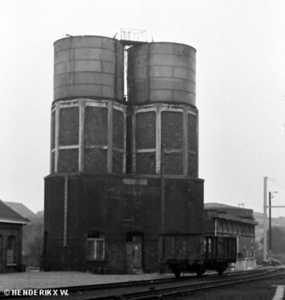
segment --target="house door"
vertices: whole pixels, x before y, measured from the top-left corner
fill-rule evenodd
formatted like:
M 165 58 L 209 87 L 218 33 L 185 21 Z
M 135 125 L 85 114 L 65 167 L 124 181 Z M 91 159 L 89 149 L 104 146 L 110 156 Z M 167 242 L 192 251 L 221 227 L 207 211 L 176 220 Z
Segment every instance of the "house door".
M 128 233 L 127 235 L 126 252 L 127 270 L 129 274 L 141 274 L 143 273 L 142 266 L 142 253 L 143 235 L 140 233 Z

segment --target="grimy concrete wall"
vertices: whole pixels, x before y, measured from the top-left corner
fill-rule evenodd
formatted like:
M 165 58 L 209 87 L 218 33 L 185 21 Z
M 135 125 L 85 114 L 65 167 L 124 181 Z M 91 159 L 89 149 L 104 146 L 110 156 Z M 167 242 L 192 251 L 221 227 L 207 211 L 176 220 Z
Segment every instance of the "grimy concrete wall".
M 65 176 L 51 175 L 45 179 L 45 229 L 47 233 L 46 250 L 46 262 L 52 270 L 61 270 L 65 269 L 78 270 L 88 270 L 95 271 L 100 268 L 104 268 L 113 273 L 126 273 L 126 235 L 130 232 L 140 232 L 144 234 L 143 251 L 143 270 L 147 272 L 158 271 L 158 235 L 161 230 L 161 183 L 159 178 L 155 178 L 112 175 L 99 176 L 91 175 L 71 175 Z M 203 233 L 203 180 L 165 178 L 165 232 L 190 233 Z M 104 232 L 106 241 L 106 256 L 104 261 L 86 261 L 86 250 L 87 232 L 95 230 Z M 68 182 L 68 187 L 65 191 L 65 183 Z

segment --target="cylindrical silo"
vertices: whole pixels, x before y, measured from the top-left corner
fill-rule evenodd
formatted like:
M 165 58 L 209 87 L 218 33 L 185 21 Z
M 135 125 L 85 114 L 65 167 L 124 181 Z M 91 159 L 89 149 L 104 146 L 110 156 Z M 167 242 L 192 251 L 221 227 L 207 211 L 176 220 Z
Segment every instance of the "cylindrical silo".
M 77 37 L 70 37 L 59 40 L 54 43 L 54 100 L 65 99 L 83 98 L 100 99 L 114 99 L 123 100 L 123 69 L 124 65 L 123 48 L 119 41 L 111 38 L 95 36 L 81 36 Z
M 148 43 L 141 45 L 137 45 L 130 48 L 128 52 L 128 83 L 129 99 L 134 105 L 138 105 L 153 102 L 190 104 L 195 106 L 195 73 L 196 51 L 193 47 L 182 44 L 170 43 Z
M 51 162 L 51 173 L 82 172 L 107 173 L 123 173 L 125 166 L 125 123 L 126 107 L 123 96 L 124 74 L 124 57 L 123 48 L 120 42 L 111 38 L 96 36 L 76 36 L 62 39 L 54 42 L 54 101 L 52 107 Z
M 128 117 L 132 128 L 128 137 L 128 142 L 131 152 L 128 156 L 128 169 L 137 174 L 156 174 L 160 172 L 162 162 L 166 174 L 198 177 L 198 112 L 195 99 L 195 71 L 196 49 L 183 44 L 169 43 L 147 43 L 142 45 L 135 45 L 128 50 L 128 104 L 131 108 Z M 164 155 L 161 154 L 164 149 Z

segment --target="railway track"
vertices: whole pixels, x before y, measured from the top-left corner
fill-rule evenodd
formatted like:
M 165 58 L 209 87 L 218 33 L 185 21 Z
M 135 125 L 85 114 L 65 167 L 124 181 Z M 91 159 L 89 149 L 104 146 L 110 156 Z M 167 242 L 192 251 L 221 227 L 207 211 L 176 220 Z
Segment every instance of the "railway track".
M 181 284 L 184 282 L 189 283 L 189 281 L 206 280 L 209 278 L 214 278 L 221 279 L 225 277 L 234 275 L 236 276 L 243 275 L 248 273 L 253 274 L 251 273 L 256 273 L 263 272 L 261 268 L 249 271 L 237 271 L 233 273 L 229 272 L 230 273 L 224 273 L 224 276 L 220 276 L 216 273 L 212 273 L 203 275 L 199 280 L 196 275 L 192 274 L 193 275 L 185 274 L 177 279 L 171 273 L 171 277 L 168 278 L 139 280 L 121 282 L 107 283 L 102 284 L 86 285 L 74 286 L 58 287 L 55 289 L 62 289 L 69 290 L 71 294 L 75 292 L 94 291 L 98 291 L 119 289 L 128 288 L 150 287 L 154 286 L 170 284 Z M 1 291 L 0 296 L 1 298 Z
M 81 286 L 66 287 L 54 288 L 57 289 L 68 290 L 69 296 L 68 298 L 73 300 L 126 300 L 142 300 L 159 299 L 176 298 L 199 292 L 211 290 L 212 289 L 223 288 L 252 281 L 264 279 L 270 276 L 285 275 L 285 269 L 278 269 L 270 269 L 227 273 L 222 276 L 218 276 L 214 274 L 201 277 L 203 278 L 198 279 L 194 276 L 185 276 L 179 279 L 171 278 L 155 280 L 132 281 L 107 284 L 101 284 Z M 16 298 L 14 297 L 9 297 L 0 294 L 0 298 Z M 63 297 L 50 296 L 49 299 L 57 299 Z M 33 299 L 41 298 L 33 296 Z
M 59 289 L 63 290 L 67 290 L 71 293 L 83 292 L 88 291 L 99 291 L 120 289 L 131 288 L 135 288 L 147 286 L 158 285 L 170 284 L 174 282 L 177 283 L 189 282 L 191 280 L 197 280 L 196 275 L 192 274 L 193 275 L 185 274 L 178 279 L 174 278 L 174 274 L 171 274 L 171 277 L 158 279 L 152 279 L 136 280 L 130 281 L 132 280 L 121 282 L 108 283 L 98 284 L 92 284 L 76 286 L 66 286 L 54 287 L 53 289 L 59 290 Z M 3 291 L 0 291 L 0 299 L 12 297 L 4 295 Z M 208 274 L 207 277 L 216 277 L 219 275 L 215 274 Z M 44 288 L 47 289 L 49 288 Z
M 74 286 L 65 286 L 55 287 L 51 289 L 59 290 L 68 290 L 70 294 L 78 293 L 82 293 L 88 291 L 96 291 L 101 292 L 99 291 L 109 290 L 122 289 L 142 287 L 152 285 L 154 284 L 157 285 L 172 283 L 174 281 L 179 282 L 183 282 L 191 280 L 191 278 L 195 278 L 196 277 L 190 275 L 186 275 L 178 279 L 173 279 L 173 277 L 169 278 L 155 279 L 136 280 L 132 281 L 119 282 L 109 283 L 97 284 Z M 6 296 L 3 291 L 0 291 L 0 299 L 3 298 L 14 298 L 11 296 Z M 42 288 L 45 289 L 49 289 L 51 288 Z
M 202 283 L 179 283 L 178 285 L 165 287 L 157 287 L 154 285 L 145 291 L 140 291 L 130 292 L 118 294 L 119 293 L 99 296 L 85 296 L 76 299 L 93 300 L 146 300 L 161 299 L 176 298 L 186 296 L 194 293 L 201 292 L 209 291 L 215 289 L 228 288 L 226 287 L 252 282 L 258 280 L 267 279 L 276 276 L 285 275 L 285 270 L 275 269 L 270 270 L 265 270 L 262 272 L 255 272 L 252 274 L 234 274 L 232 273 L 227 276 L 219 277 L 215 280 L 208 280 Z

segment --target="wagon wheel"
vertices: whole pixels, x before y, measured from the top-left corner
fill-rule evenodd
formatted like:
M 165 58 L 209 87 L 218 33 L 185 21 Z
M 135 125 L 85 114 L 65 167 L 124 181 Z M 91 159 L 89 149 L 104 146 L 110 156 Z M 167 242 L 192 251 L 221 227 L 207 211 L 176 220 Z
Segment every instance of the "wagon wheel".
M 181 270 L 177 268 L 178 269 L 176 269 L 172 272 L 174 272 L 176 278 L 180 278 L 181 272 Z
M 203 266 L 202 265 L 198 265 L 196 268 L 196 274 L 198 278 L 200 278 L 204 272 L 203 271 Z

